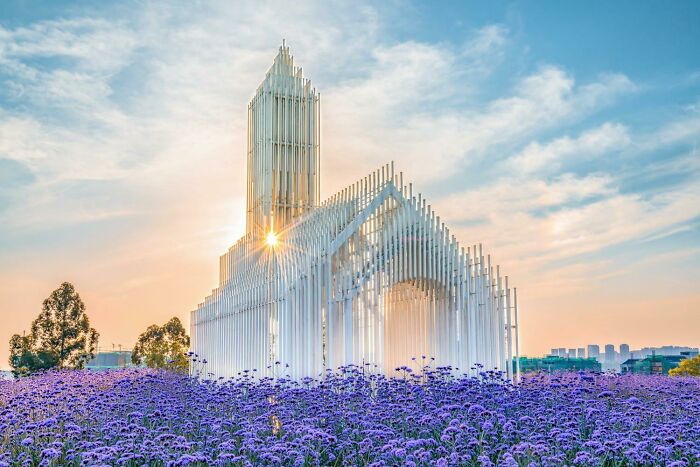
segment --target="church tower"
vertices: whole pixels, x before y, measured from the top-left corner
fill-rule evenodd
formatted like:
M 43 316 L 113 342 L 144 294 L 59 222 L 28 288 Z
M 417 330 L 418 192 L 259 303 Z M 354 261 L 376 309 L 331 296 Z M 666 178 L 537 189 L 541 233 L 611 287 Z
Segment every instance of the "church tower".
M 248 107 L 247 174 L 247 202 L 246 234 L 261 237 L 280 231 L 296 218 L 319 204 L 320 184 L 320 97 L 309 80 L 304 78 L 301 67 L 296 66 L 287 46 L 283 43 L 273 63 Z

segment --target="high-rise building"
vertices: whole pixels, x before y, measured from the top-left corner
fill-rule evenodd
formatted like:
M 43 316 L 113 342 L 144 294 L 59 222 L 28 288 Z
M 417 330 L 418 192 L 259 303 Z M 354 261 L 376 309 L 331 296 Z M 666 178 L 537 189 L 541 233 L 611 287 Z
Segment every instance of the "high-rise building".
M 599 345 L 591 344 L 590 343 L 587 347 L 588 353 L 588 358 L 594 358 L 598 359 L 600 356 L 600 349 Z
M 630 348 L 628 344 L 620 344 L 619 349 L 619 353 L 620 361 L 623 362 L 628 359 L 630 358 Z
M 601 371 L 601 364 L 595 360 L 575 358 L 566 358 L 558 356 L 549 356 L 544 358 L 534 358 L 520 357 L 520 366 L 523 373 L 543 371 L 547 372 L 590 371 Z
M 577 349 L 573 348 L 568 349 L 567 357 L 569 358 L 576 358 L 577 356 Z
M 616 359 L 617 354 L 615 350 L 615 346 L 611 344 L 606 344 L 605 347 L 605 360 L 606 362 L 611 363 L 615 361 Z
M 577 351 L 577 358 L 586 358 L 585 352 L 585 348 L 578 348 Z
M 436 364 L 468 371 L 477 364 L 500 369 L 512 376 L 510 362 L 519 355 L 517 292 L 480 246 L 462 247 L 426 201 L 390 163 L 320 203 L 319 97 L 283 44 L 248 108 L 246 234 L 220 258 L 220 284 L 191 315 L 192 350 L 199 355 L 197 371 L 224 377 L 255 369 L 260 377 L 278 374 L 278 364 L 288 364 L 290 377 L 317 376 L 327 370 L 350 364 L 389 374 L 402 364 L 422 368 L 421 356 L 435 357 Z

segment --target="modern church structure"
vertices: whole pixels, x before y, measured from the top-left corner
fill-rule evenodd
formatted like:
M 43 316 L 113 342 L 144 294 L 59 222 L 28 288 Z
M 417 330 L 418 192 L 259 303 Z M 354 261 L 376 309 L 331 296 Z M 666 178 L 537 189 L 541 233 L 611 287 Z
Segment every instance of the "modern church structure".
M 417 371 L 425 361 L 437 366 L 450 366 L 458 372 L 470 372 L 478 363 L 488 369 L 500 369 L 513 378 L 512 358 L 518 356 L 518 320 L 516 291 L 480 247 L 463 248 L 421 195 L 389 164 L 320 202 L 320 97 L 283 44 L 248 108 L 246 233 L 220 259 L 220 284 L 191 315 L 192 350 L 207 362 L 201 371 L 224 377 L 234 376 L 247 370 L 264 377 L 281 373 L 280 366 L 293 377 L 319 376 L 326 370 L 349 364 L 362 365 L 370 371 L 393 373 L 397 367 L 408 366 Z

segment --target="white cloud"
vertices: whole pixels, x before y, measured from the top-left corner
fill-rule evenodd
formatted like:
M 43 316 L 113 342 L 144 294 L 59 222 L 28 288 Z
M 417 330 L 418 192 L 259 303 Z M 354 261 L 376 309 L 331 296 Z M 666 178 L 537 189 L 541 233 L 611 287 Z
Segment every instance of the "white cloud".
M 700 140 L 700 116 L 694 115 L 692 117 L 679 119 L 668 123 L 657 131 L 640 141 L 640 150 L 650 151 L 667 146 L 685 142 L 692 141 L 696 148 Z
M 76 18 L 37 22 L 28 27 L 22 27 L 12 30 L 0 29 L 3 40 L 2 57 L 7 60 L 22 60 L 28 57 L 63 57 L 77 59 L 81 68 L 96 71 L 112 71 L 124 65 L 137 43 L 137 39 L 127 27 L 122 26 L 119 22 L 89 18 Z
M 571 159 L 585 160 L 608 153 L 616 149 L 620 149 L 629 145 L 630 139 L 627 129 L 624 125 L 613 123 L 606 123 L 599 127 L 585 131 L 576 138 L 562 137 L 543 145 L 537 142 L 533 142 L 527 145 L 523 151 L 506 162 L 508 165 L 512 164 L 514 170 L 524 175 L 539 171 L 556 172 Z
M 448 78 L 460 75 L 460 67 L 469 67 L 470 61 L 459 61 L 450 47 L 422 45 L 419 53 L 414 45 L 392 48 L 390 72 L 385 72 L 384 63 L 377 63 L 377 72 L 362 80 L 350 82 L 328 91 L 324 116 L 327 131 L 333 135 L 332 140 L 326 142 L 325 151 L 342 170 L 343 175 L 350 173 L 358 177 L 383 161 L 394 159 L 400 161 L 400 167 L 417 182 L 435 181 L 467 164 L 483 163 L 483 157 L 497 157 L 499 147 L 523 144 L 541 132 L 571 124 L 611 104 L 616 98 L 636 90 L 635 86 L 624 76 L 607 74 L 594 83 L 576 86 L 573 77 L 556 67 L 547 66 L 517 82 L 510 96 L 484 103 L 471 105 L 467 102 L 457 109 L 450 105 L 450 99 L 458 99 L 461 85 L 458 81 L 444 82 Z M 619 124 L 601 128 L 601 134 L 586 135 L 592 145 L 603 142 L 594 139 L 621 137 L 624 130 Z
M 631 241 L 662 238 L 662 233 L 686 231 L 684 225 L 700 216 L 700 177 L 696 175 L 680 185 L 652 195 L 620 193 L 615 176 L 596 174 L 581 177 L 565 174 L 549 180 L 512 178 L 499 180 L 489 186 L 449 196 L 437 203 L 437 209 L 457 226 L 458 237 L 469 243 L 484 242 L 498 253 L 498 258 L 517 270 L 537 277 L 544 266 L 558 268 L 584 254 L 593 255 L 609 247 Z

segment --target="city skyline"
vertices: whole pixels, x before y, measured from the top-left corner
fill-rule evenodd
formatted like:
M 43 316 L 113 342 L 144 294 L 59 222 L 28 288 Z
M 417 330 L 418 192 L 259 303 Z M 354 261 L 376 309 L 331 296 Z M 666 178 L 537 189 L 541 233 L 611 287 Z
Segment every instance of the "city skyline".
M 90 5 L 80 2 L 15 3 L 0 6 L 0 305 L 5 326 L 0 334 L 0 367 L 5 368 L 9 336 L 28 329 L 44 298 L 64 280 L 74 282 L 105 347 L 115 343 L 129 346 L 148 325 L 178 315 L 187 326 L 188 314 L 219 279 L 215 259 L 245 230 L 245 109 L 275 47 L 285 38 L 324 94 L 322 199 L 393 158 L 465 244 L 483 243 L 519 287 L 521 354 L 541 355 L 563 343 L 577 349 L 594 342 L 626 342 L 633 348 L 668 344 L 698 347 L 700 320 L 700 155 L 700 58 L 697 54 L 700 33 L 693 25 L 700 8 L 690 1 L 666 6 L 631 3 L 550 6 L 545 12 L 532 3 L 445 4 L 428 12 L 421 4 L 302 4 L 285 18 L 277 17 L 275 3 L 259 10 L 255 4 L 184 6 L 167 3 L 131 8 L 129 3 Z M 493 165 L 489 184 L 473 175 Z M 237 20 L 243 12 L 251 19 L 244 25 Z M 634 9 L 634 22 L 623 19 Z
M 618 361 L 636 357 L 650 355 L 657 352 L 661 355 L 678 355 L 682 352 L 695 351 L 699 351 L 698 347 L 679 345 L 648 346 L 636 348 L 631 348 L 629 344 L 623 343 L 617 345 L 608 343 L 603 345 L 604 351 L 601 353 L 599 344 L 589 344 L 585 347 L 573 348 L 559 347 L 551 348 L 549 352 L 544 356 L 549 355 L 573 358 L 599 358 L 603 360 Z

